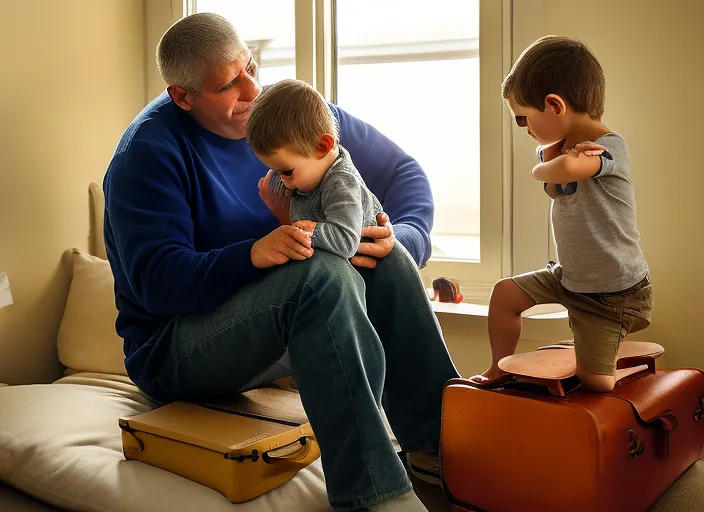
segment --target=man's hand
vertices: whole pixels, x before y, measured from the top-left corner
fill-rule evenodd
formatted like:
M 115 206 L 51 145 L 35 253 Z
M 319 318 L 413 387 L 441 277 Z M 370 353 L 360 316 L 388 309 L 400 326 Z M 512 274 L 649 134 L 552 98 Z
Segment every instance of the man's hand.
M 258 183 L 258 188 L 259 196 L 270 210 L 276 217 L 282 225 L 291 225 L 290 212 L 290 194 L 287 193 L 283 198 L 276 198 L 271 196 L 270 189 L 270 184 L 274 171 L 270 169 L 265 177 L 261 178 Z
M 375 240 L 372 242 L 361 242 L 356 255 L 349 260 L 354 266 L 369 268 L 376 268 L 377 260 L 385 257 L 392 251 L 394 244 L 393 231 L 388 216 L 384 213 L 378 213 L 376 217 L 377 222 L 377 226 L 369 226 L 363 227 L 361 234 L 362 238 L 370 238 Z
M 281 265 L 291 260 L 304 260 L 311 257 L 314 252 L 311 246 L 311 235 L 296 227 L 289 225 L 283 225 L 253 244 L 251 251 L 251 260 L 253 265 L 258 268 L 266 268 L 277 265 Z

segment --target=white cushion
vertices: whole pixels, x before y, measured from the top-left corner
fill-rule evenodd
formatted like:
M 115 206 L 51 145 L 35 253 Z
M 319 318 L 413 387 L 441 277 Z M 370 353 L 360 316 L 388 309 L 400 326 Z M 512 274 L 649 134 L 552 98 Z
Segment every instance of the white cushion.
M 64 313 L 58 334 L 57 342 L 59 359 L 63 365 L 73 370 L 127 375 L 124 364 L 123 341 L 115 332 L 115 322 L 117 315 L 114 292 L 114 279 L 108 261 L 86 254 L 74 249 L 72 254 L 73 264 L 73 277 Z
M 254 500 L 240 504 L 233 504 L 216 491 L 163 470 L 135 461 L 126 461 L 123 456 L 118 418 L 141 414 L 151 409 L 152 405 L 125 376 L 78 373 L 48 385 L 12 386 L 0 388 L 0 479 L 25 492 L 53 505 L 77 511 L 146 512 L 168 511 L 172 512 L 201 510 L 215 512 L 320 512 L 329 510 L 320 459 L 300 472 L 288 483 Z

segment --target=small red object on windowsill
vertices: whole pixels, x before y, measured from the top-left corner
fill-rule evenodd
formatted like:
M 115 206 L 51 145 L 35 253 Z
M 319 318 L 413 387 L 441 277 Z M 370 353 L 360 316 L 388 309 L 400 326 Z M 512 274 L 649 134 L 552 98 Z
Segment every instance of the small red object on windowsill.
M 434 280 L 432 284 L 434 294 L 432 300 L 447 303 L 453 303 L 458 304 L 462 302 L 464 298 L 460 291 L 459 281 L 443 277 L 441 277 Z

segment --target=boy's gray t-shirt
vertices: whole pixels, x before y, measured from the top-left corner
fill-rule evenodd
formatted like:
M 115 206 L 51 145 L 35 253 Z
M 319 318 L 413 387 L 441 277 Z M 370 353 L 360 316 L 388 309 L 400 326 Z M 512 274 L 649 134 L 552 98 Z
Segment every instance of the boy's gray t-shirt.
M 647 274 L 648 268 L 639 245 L 640 236 L 636 226 L 636 208 L 634 188 L 631 179 L 630 157 L 626 141 L 619 134 L 611 132 L 594 141 L 607 149 L 601 156 L 601 170 L 592 178 L 558 187 L 558 194 L 554 199 L 551 212 L 558 257 L 563 269 L 562 284 L 570 291 L 581 293 L 615 292 L 627 289 L 641 281 Z
M 310 220 L 318 222 L 312 240 L 313 248 L 325 250 L 349 259 L 357 252 L 361 237 L 362 226 L 377 225 L 376 214 L 383 211 L 381 204 L 374 194 L 368 189 L 346 150 L 340 146 L 339 156 L 331 166 L 316 189 L 306 195 L 296 191 L 291 194 L 290 213 L 292 222 L 299 220 Z

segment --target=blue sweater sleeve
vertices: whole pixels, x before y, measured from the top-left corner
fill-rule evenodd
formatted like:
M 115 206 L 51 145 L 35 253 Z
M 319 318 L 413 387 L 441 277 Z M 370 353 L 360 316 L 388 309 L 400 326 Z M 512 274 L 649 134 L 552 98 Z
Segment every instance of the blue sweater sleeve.
M 241 286 L 261 275 L 261 271 L 251 264 L 250 250 L 255 240 L 246 240 L 206 252 L 199 252 L 195 250 L 193 224 L 188 198 L 190 188 L 183 162 L 167 144 L 133 140 L 128 152 L 123 152 L 106 184 L 106 213 L 115 245 L 117 260 L 122 267 L 129 286 L 135 297 L 148 312 L 164 316 L 211 311 L 230 297 Z
M 404 152 L 401 148 L 373 127 L 349 114 L 335 105 L 330 104 L 331 108 L 339 122 L 341 143 L 347 150 L 369 189 L 378 197 L 394 227 L 395 236 L 410 253 L 419 267 L 423 267 L 431 254 L 430 232 L 433 224 L 434 206 L 430 185 L 425 173 L 417 161 Z

